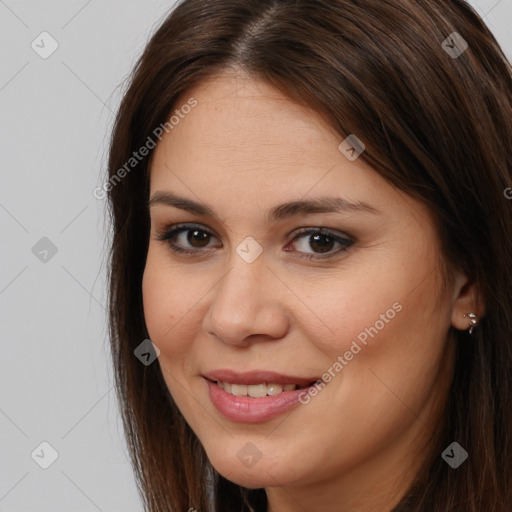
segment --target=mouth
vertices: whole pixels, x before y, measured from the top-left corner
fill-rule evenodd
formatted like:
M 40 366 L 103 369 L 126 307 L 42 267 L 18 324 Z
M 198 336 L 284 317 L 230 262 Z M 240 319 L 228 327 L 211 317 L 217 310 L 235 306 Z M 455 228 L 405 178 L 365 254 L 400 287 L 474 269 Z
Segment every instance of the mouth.
M 322 378 L 307 378 L 283 375 L 275 372 L 263 371 L 255 371 L 240 373 L 229 370 L 218 370 L 202 375 L 208 387 L 208 391 L 211 402 L 222 415 L 232 421 L 247 423 L 253 423 L 269 421 L 301 403 L 301 396 L 308 393 L 310 388 L 319 382 Z

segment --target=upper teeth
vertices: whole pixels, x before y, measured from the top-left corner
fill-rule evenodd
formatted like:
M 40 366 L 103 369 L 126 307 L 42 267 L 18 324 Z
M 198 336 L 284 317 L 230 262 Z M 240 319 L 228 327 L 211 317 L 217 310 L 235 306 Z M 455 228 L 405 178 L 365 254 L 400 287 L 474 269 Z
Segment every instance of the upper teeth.
M 276 395 L 284 391 L 289 391 L 297 389 L 297 385 L 291 384 L 284 385 L 273 383 L 267 384 L 265 383 L 253 385 L 233 384 L 226 382 L 217 381 L 218 385 L 227 392 L 237 396 L 250 396 L 256 398 L 263 397 L 267 395 Z

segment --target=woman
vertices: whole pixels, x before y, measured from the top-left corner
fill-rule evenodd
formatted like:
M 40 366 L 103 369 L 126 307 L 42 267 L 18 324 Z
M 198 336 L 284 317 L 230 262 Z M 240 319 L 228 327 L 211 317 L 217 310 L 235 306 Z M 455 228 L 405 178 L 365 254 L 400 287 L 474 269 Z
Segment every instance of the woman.
M 476 13 L 463 0 L 295 0 L 184 0 L 174 9 L 149 42 L 134 71 L 118 113 L 112 137 L 107 186 L 113 233 L 110 260 L 110 327 L 117 388 L 134 468 L 147 511 L 258 511 L 500 512 L 512 510 L 512 235 L 510 191 L 512 184 L 512 73 L 500 47 Z

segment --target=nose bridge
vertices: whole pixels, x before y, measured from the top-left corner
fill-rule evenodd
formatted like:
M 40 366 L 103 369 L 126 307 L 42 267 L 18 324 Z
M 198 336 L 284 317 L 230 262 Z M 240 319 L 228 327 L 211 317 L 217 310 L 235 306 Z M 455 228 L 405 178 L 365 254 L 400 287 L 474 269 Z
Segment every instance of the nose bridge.
M 246 324 L 248 318 L 253 318 L 257 311 L 262 306 L 264 299 L 262 286 L 264 280 L 263 274 L 267 272 L 264 260 L 261 256 L 255 261 L 248 263 L 235 253 L 230 260 L 230 268 L 228 272 L 216 288 L 213 307 L 214 307 L 217 315 L 222 315 L 227 314 L 235 321 Z
M 228 271 L 212 291 L 213 295 L 204 322 L 204 327 L 206 331 L 228 343 L 242 343 L 245 338 L 252 335 L 265 335 L 275 337 L 280 337 L 286 328 L 286 316 L 282 307 L 271 295 L 273 287 L 265 286 L 269 279 L 277 279 L 267 267 L 267 263 L 262 253 L 255 258 L 245 258 L 246 254 L 252 250 L 250 242 L 242 242 L 233 252 L 229 262 L 230 266 Z M 243 249 L 250 249 L 244 253 Z

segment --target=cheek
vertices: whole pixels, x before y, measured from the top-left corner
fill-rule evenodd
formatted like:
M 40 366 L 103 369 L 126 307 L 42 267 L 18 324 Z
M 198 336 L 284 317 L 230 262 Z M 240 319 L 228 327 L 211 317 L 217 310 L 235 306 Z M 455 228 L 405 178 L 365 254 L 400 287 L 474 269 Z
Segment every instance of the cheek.
M 165 331 L 172 323 L 172 316 L 174 309 L 173 298 L 174 294 L 166 293 L 165 279 L 161 279 L 161 273 L 152 265 L 149 256 L 143 276 L 142 284 L 143 306 L 145 320 L 149 335 L 152 341 L 155 342 L 160 339 Z
M 314 343 L 321 353 L 328 354 L 335 360 L 337 356 L 351 350 L 355 341 L 362 347 L 366 346 L 371 349 L 369 341 L 373 340 L 372 347 L 384 342 L 383 333 L 388 332 L 393 324 L 400 323 L 403 307 L 401 300 L 404 294 L 402 291 L 408 278 L 404 275 L 402 283 L 396 281 L 392 276 L 373 271 L 371 268 L 367 268 L 365 273 L 348 271 L 338 276 L 330 276 L 328 281 L 324 280 L 314 283 L 309 282 L 301 291 L 300 284 L 296 284 L 294 290 L 308 307 L 301 313 L 294 316 L 295 320 L 300 323 L 300 330 L 307 335 L 310 342 Z
M 409 420 L 410 410 L 420 411 L 436 383 L 436 377 L 443 365 L 449 366 L 449 359 L 444 359 L 446 347 L 445 339 L 449 325 L 448 305 L 438 303 L 439 291 L 437 277 L 433 274 L 422 280 L 417 274 L 414 282 L 409 275 L 403 275 L 400 281 L 394 280 L 394 286 L 385 286 L 384 282 L 375 282 L 375 290 L 372 294 L 358 293 L 347 295 L 346 312 L 338 318 L 338 326 L 343 327 L 335 347 L 338 353 L 329 352 L 334 355 L 331 371 L 333 385 L 330 389 L 333 403 L 344 404 L 344 411 L 340 407 L 340 422 L 349 406 L 352 415 L 362 425 L 380 430 L 384 438 L 390 432 L 401 428 Z
M 150 249 L 147 260 L 142 282 L 143 305 L 144 315 L 150 338 L 162 351 L 166 345 L 165 340 L 170 339 L 186 312 L 190 294 L 186 289 L 186 285 L 179 279 L 178 274 L 165 267 L 157 256 Z
M 142 281 L 143 306 L 145 321 L 150 339 L 157 345 L 161 352 L 159 359 L 163 365 L 168 366 L 179 362 L 186 356 L 192 356 L 195 348 L 192 342 L 197 336 L 198 331 L 201 327 L 206 297 L 212 285 L 196 272 L 192 273 L 180 267 L 170 265 L 167 257 L 158 250 L 150 249 Z
M 183 284 L 176 273 L 158 263 L 150 250 L 142 282 L 143 306 L 146 325 L 150 340 L 161 350 L 158 360 L 164 380 L 179 408 L 186 407 L 186 402 L 180 403 L 180 397 L 186 371 L 183 366 L 185 359 L 191 348 L 189 341 L 192 335 L 184 331 L 187 325 L 187 310 L 190 310 L 190 288 Z
M 339 337 L 349 344 L 355 340 L 361 345 L 378 352 L 381 345 L 399 345 L 401 338 L 424 337 L 427 326 L 431 329 L 434 318 L 438 318 L 440 313 L 440 292 L 439 273 L 436 269 L 437 258 L 436 253 L 424 244 L 419 243 L 415 251 L 398 246 L 391 251 L 382 251 L 355 272 L 349 274 L 347 279 L 331 291 L 331 295 L 334 300 L 337 290 L 340 298 L 325 310 L 331 322 L 338 329 Z
M 339 388 L 344 402 L 350 396 L 364 398 L 364 390 L 374 386 L 375 396 L 396 400 L 378 379 L 381 374 L 389 384 L 412 393 L 411 386 L 421 395 L 431 384 L 431 376 L 436 373 L 443 350 L 450 319 L 448 304 L 440 303 L 439 274 L 431 271 L 435 255 L 425 251 L 428 260 L 418 268 L 414 263 L 414 255 L 402 265 L 397 265 L 397 254 L 388 265 L 384 257 L 372 265 L 366 265 L 364 272 L 348 271 L 329 282 L 321 281 L 298 292 L 303 291 L 304 302 L 316 313 L 315 321 L 311 313 L 294 317 L 301 323 L 300 329 L 322 354 L 324 363 L 316 369 L 322 372 L 328 372 L 333 383 L 332 390 Z M 409 396 L 414 402 L 418 397 Z

